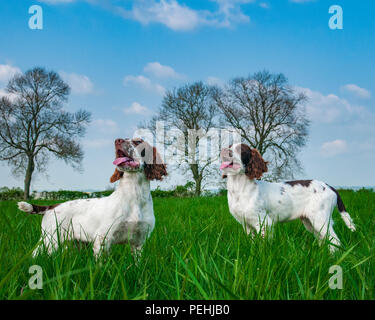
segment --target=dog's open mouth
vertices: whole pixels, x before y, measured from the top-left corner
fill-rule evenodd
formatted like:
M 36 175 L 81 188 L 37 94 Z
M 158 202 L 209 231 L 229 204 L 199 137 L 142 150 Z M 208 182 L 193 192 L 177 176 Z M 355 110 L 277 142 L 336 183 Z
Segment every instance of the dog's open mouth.
M 241 167 L 240 164 L 236 163 L 233 163 L 233 161 L 226 161 L 222 162 L 222 163 L 220 167 L 220 171 L 221 170 L 228 168 L 239 169 Z
M 126 167 L 130 168 L 135 169 L 139 168 L 140 165 L 139 162 L 138 162 L 131 158 L 125 155 L 125 153 L 120 150 L 117 150 L 116 153 L 117 157 L 113 162 L 114 165 L 121 167 Z

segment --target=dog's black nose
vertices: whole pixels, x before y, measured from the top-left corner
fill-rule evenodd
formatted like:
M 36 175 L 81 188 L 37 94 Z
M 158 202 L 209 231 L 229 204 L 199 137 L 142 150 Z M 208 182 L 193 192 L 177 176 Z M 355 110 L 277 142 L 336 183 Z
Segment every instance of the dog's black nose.
M 115 145 L 119 145 L 123 143 L 125 140 L 120 138 L 115 140 Z

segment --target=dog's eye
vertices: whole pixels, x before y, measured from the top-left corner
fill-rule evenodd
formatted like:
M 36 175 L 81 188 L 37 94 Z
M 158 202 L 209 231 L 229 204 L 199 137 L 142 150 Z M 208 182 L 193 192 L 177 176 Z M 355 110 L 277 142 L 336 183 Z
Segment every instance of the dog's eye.
M 141 139 L 132 139 L 132 143 L 136 146 L 137 146 L 143 142 L 143 140 Z

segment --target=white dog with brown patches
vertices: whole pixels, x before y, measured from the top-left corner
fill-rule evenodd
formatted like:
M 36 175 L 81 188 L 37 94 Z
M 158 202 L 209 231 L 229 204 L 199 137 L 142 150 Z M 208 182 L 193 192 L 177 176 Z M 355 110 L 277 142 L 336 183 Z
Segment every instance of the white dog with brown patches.
M 223 172 L 223 177 L 227 179 L 228 198 L 229 210 L 236 220 L 243 225 L 248 234 L 253 231 L 260 233 L 264 236 L 266 230 L 276 222 L 285 222 L 300 218 L 307 230 L 314 233 L 321 241 L 327 236 L 330 242 L 330 251 L 332 252 L 340 246 L 340 242 L 333 228 L 332 212 L 336 205 L 346 225 L 350 230 L 355 231 L 355 226 L 350 216 L 347 212 L 340 196 L 336 190 L 325 183 L 315 180 L 303 180 L 278 183 L 272 183 L 264 181 L 259 181 L 263 173 L 267 172 L 267 164 L 256 149 L 252 149 L 244 144 L 236 144 L 222 150 L 221 155 L 222 164 L 220 168 Z
M 167 175 L 166 168 L 156 150 L 141 139 L 116 139 L 115 144 L 115 161 L 116 169 L 110 180 L 112 183 L 120 179 L 117 189 L 109 196 L 104 198 L 84 199 L 74 200 L 51 206 L 38 206 L 23 202 L 18 203 L 19 209 L 25 212 L 43 214 L 42 225 L 42 240 L 49 254 L 56 250 L 60 240 L 76 240 L 93 243 L 94 256 L 98 256 L 102 249 L 108 250 L 112 244 L 121 243 L 129 243 L 133 251 L 139 251 L 154 228 L 155 222 L 152 199 L 150 191 L 150 180 L 162 180 L 163 176 Z M 41 245 L 33 252 L 34 256 L 40 252 Z

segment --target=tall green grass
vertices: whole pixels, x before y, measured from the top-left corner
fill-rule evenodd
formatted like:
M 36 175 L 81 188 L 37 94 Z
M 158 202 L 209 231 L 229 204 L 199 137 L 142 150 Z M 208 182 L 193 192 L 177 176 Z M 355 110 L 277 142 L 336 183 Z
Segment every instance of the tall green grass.
M 81 247 L 74 243 L 69 243 L 67 248 L 59 250 L 50 257 L 43 254 L 34 259 L 30 255 L 40 236 L 40 216 L 24 214 L 16 209 L 16 202 L 6 201 L 0 203 L 0 299 L 7 299 L 374 299 L 375 295 L 375 227 L 375 193 L 362 191 L 341 191 L 342 198 L 357 226 L 357 232 L 351 234 L 340 218 L 338 212 L 334 212 L 335 229 L 344 247 L 331 256 L 326 245 L 320 246 L 314 236 L 307 232 L 300 221 L 276 225 L 272 239 L 250 238 L 243 232 L 242 228 L 229 213 L 226 197 L 198 198 L 176 198 L 154 199 L 156 225 L 139 261 L 134 259 L 127 245 L 113 245 L 111 252 L 103 256 L 97 262 L 93 257 L 91 247 Z M 28 285 L 30 275 L 28 271 L 31 265 L 40 265 L 43 270 L 43 290 L 31 290 Z M 343 270 L 343 289 L 331 290 L 327 284 L 331 275 L 328 271 L 331 265 L 340 265 Z

